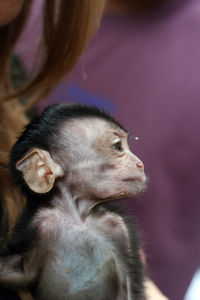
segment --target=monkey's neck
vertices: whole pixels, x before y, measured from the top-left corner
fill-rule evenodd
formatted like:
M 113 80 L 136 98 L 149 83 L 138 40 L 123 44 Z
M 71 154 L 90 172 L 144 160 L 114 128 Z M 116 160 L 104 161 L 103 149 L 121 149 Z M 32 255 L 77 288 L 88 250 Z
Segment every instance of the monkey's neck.
M 63 188 L 60 191 L 59 195 L 54 196 L 51 200 L 52 204 L 59 208 L 67 214 L 68 214 L 75 217 L 81 218 L 81 220 L 84 220 L 87 216 L 91 214 L 91 211 L 95 205 L 96 206 L 99 202 L 97 200 L 87 199 L 83 197 L 80 197 L 80 195 L 73 195 L 69 192 L 67 188 Z

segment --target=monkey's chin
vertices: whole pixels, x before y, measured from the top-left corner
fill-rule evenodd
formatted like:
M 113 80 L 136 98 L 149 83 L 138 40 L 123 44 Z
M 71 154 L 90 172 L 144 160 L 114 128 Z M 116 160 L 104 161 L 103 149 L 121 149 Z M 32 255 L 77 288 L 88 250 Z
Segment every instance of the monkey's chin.
M 144 179 L 136 179 L 138 178 L 131 180 L 133 179 L 129 180 L 127 178 L 126 182 L 127 184 L 125 194 L 125 198 L 133 198 L 139 195 L 145 191 L 147 186 L 146 181 L 146 177 L 142 178 Z

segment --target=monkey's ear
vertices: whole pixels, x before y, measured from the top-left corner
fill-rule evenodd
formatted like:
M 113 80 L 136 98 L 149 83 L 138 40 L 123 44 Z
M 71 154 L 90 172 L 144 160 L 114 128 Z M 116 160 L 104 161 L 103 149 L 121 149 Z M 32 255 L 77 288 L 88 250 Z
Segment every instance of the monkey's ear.
M 45 193 L 49 192 L 52 188 L 54 184 L 55 179 L 63 175 L 63 171 L 61 167 L 56 163 L 53 160 L 48 152 L 37 148 L 28 152 L 21 160 L 17 162 L 16 167 L 19 170 L 23 173 L 23 177 L 25 181 L 31 190 L 37 193 Z

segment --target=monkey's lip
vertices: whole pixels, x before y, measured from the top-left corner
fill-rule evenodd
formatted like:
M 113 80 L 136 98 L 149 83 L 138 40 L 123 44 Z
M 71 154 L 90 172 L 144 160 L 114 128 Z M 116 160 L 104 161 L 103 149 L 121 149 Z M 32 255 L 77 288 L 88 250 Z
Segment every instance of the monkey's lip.
M 143 182 L 144 180 L 144 178 L 140 177 L 133 177 L 135 178 L 131 177 L 127 177 L 129 178 L 124 178 L 123 181 L 128 182 Z

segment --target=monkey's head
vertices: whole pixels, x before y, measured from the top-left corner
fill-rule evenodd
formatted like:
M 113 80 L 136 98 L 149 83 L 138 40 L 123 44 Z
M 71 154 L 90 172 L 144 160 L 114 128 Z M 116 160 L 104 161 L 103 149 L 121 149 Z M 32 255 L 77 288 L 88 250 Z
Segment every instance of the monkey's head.
M 10 166 L 13 174 L 18 180 L 25 192 L 32 192 L 40 194 L 46 194 L 56 187 L 71 194 L 76 198 L 107 200 L 134 196 L 144 188 L 145 182 L 144 168 L 142 163 L 130 150 L 128 144 L 128 133 L 119 122 L 107 113 L 95 107 L 91 107 L 79 105 L 56 104 L 46 109 L 41 116 L 37 117 L 30 122 L 12 149 Z

